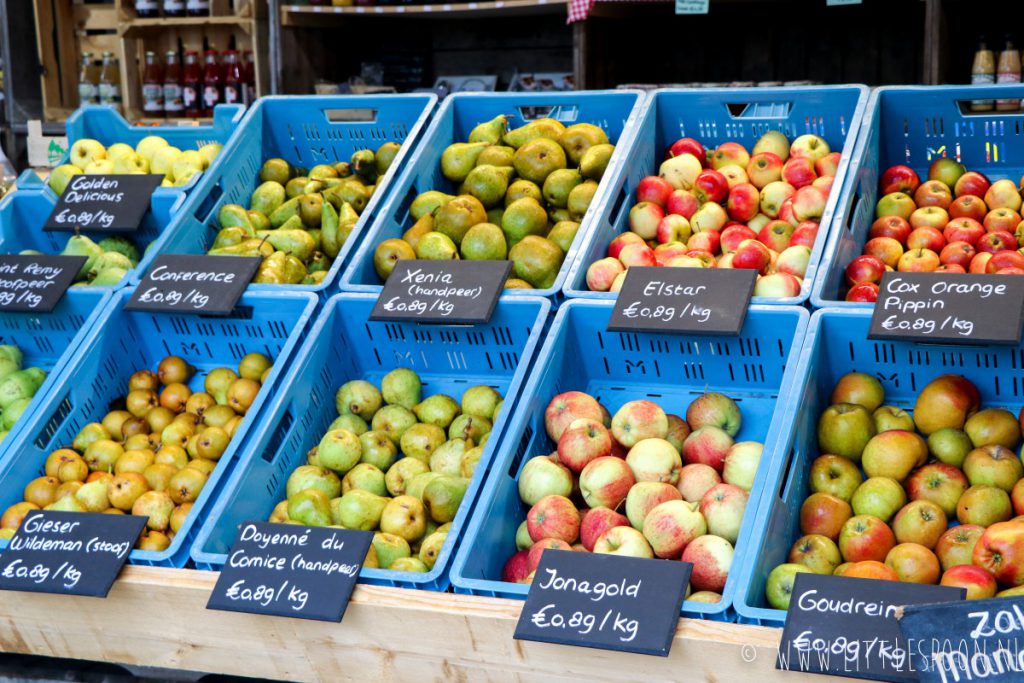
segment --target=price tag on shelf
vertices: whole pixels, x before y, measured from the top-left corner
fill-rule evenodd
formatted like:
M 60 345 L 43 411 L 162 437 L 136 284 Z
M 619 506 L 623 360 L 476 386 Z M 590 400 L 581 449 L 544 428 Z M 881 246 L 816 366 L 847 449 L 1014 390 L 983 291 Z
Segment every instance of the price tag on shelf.
M 803 573 L 796 574 L 776 664 L 776 669 L 888 681 L 917 681 L 908 652 L 913 647 L 901 633 L 897 618 L 903 606 L 963 600 L 966 589 L 950 587 Z
M 232 311 L 263 260 L 258 257 L 189 255 L 163 255 L 157 257 L 125 306 L 126 310 L 142 310 L 160 312 L 193 313 L 212 315 L 227 315 Z
M 976 681 L 980 680 L 1019 681 L 1024 679 L 1024 597 L 1006 597 L 992 599 L 907 607 L 898 623 L 904 637 L 918 646 L 910 649 L 910 662 L 917 674 L 916 680 L 922 683 L 949 683 L 953 681 Z
M 93 175 L 79 174 L 72 177 L 44 225 L 45 231 L 68 231 L 133 232 L 138 229 L 145 214 L 149 208 L 151 194 L 162 182 L 163 176 L 155 174 L 115 175 Z
M 28 513 L 0 556 L 0 590 L 52 593 L 96 597 L 105 597 L 147 523 L 147 517 L 140 516 L 34 510 Z
M 536 641 L 662 656 L 668 656 L 692 567 L 687 563 L 568 551 L 549 550 L 544 552 L 532 583 L 514 634 L 515 639 Z
M 971 345 L 1004 344 L 1018 344 L 1021 339 L 1022 317 L 1024 313 L 1024 282 L 1019 278 L 1000 275 L 963 275 L 938 273 L 888 272 L 883 275 L 869 330 L 868 339 L 888 339 Z
M 333 528 L 306 527 L 265 522 L 247 522 L 241 526 L 206 607 L 211 609 L 334 622 L 340 622 L 355 586 L 373 536 L 370 532 Z
M 412 321 L 429 323 L 476 324 L 489 322 L 512 267 L 511 261 L 421 260 L 399 260 L 387 280 L 369 319 L 379 321 Z
M 85 256 L 62 256 L 0 255 L 0 310 L 46 313 L 52 311 L 59 302 L 87 260 Z
M 675 14 L 709 14 L 709 0 L 675 0 Z
M 650 332 L 738 335 L 743 327 L 756 278 L 756 272 L 748 269 L 727 269 L 632 267 L 628 271 L 622 288 L 618 295 L 608 326 L 609 331 Z

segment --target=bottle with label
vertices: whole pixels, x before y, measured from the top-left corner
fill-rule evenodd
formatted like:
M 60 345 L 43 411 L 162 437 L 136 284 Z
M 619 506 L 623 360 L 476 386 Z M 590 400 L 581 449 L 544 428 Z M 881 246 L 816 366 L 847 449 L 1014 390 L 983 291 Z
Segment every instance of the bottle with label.
M 181 67 L 178 61 L 178 57 L 176 51 L 170 50 L 165 54 L 165 66 L 162 83 L 162 97 L 165 114 L 169 118 L 181 117 L 184 113 L 184 109 L 181 80 Z
M 201 109 L 203 117 L 212 117 L 214 107 L 222 101 L 221 85 L 222 80 L 221 68 L 217 60 L 217 51 L 208 49 L 205 54 L 205 64 L 203 72 L 202 95 Z
M 223 102 L 226 104 L 237 104 L 242 102 L 244 86 L 241 67 L 238 61 L 238 52 L 235 50 L 229 50 L 224 52 L 224 57 Z
M 99 76 L 99 71 L 95 66 L 92 52 L 84 52 L 81 58 L 78 89 L 80 105 L 91 104 L 95 104 L 99 102 L 99 92 L 98 88 Z
M 1021 84 L 1021 59 L 1020 52 L 1014 48 L 1012 41 L 1008 36 L 1004 50 L 1000 53 L 997 68 L 997 84 Z M 1020 99 L 996 99 L 995 104 L 996 111 L 1015 111 L 1020 108 Z
M 255 77 L 255 68 L 253 50 L 245 50 L 243 54 L 244 59 L 243 74 L 244 87 L 243 89 L 244 97 L 243 101 L 246 106 L 250 105 L 255 102 L 256 98 Z
M 121 102 L 120 79 L 120 74 L 118 61 L 111 51 L 102 53 L 102 66 L 99 84 L 99 93 L 100 103 L 120 109 Z
M 185 54 L 182 82 L 182 97 L 185 114 L 187 118 L 200 118 L 202 114 L 201 92 L 202 88 L 202 74 L 199 63 L 198 52 L 188 50 Z
M 145 19 L 152 18 L 159 18 L 160 14 L 159 4 L 158 0 L 135 0 L 135 9 L 137 17 Z
M 161 117 L 165 115 L 164 104 L 164 93 L 163 88 L 164 78 L 163 71 L 154 51 L 145 51 L 145 66 L 143 76 L 142 89 L 143 111 L 147 117 Z
M 185 0 L 163 0 L 163 13 L 165 17 L 181 17 L 185 16 Z
M 189 16 L 210 16 L 210 5 L 209 0 L 187 0 L 186 5 L 186 11 Z
M 971 85 L 992 85 L 995 81 L 995 63 L 994 54 L 981 39 L 974 58 L 971 81 Z M 990 100 L 973 100 L 970 107 L 974 111 L 992 111 L 994 102 Z

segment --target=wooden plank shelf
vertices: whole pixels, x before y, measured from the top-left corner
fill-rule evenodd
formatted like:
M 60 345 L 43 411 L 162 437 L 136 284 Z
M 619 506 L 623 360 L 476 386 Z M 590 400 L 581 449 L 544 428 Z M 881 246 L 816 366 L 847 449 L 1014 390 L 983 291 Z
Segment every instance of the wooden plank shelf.
M 175 27 L 233 26 L 237 26 L 247 31 L 251 31 L 252 18 L 232 15 L 226 16 L 168 17 L 147 19 L 135 18 L 129 23 L 122 23 L 119 28 L 119 35 L 132 35 L 147 31 L 164 30 Z
M 333 6 L 281 5 L 281 19 L 283 25 L 312 27 L 325 25 L 333 20 L 349 19 L 353 17 L 396 17 L 452 19 L 472 17 L 476 18 L 538 15 L 566 13 L 567 0 L 482 0 L 478 2 L 444 3 L 421 5 L 355 6 L 337 7 Z
M 513 640 L 513 634 L 522 603 L 512 600 L 359 585 L 340 624 L 205 610 L 217 577 L 215 572 L 128 566 L 105 599 L 12 592 L 0 592 L 0 651 L 182 670 L 300 681 L 410 681 L 569 681 L 677 680 L 787 682 L 804 681 L 822 683 L 826 678 L 775 670 L 775 657 L 781 634 L 780 629 L 680 619 L 669 658 L 663 658 Z

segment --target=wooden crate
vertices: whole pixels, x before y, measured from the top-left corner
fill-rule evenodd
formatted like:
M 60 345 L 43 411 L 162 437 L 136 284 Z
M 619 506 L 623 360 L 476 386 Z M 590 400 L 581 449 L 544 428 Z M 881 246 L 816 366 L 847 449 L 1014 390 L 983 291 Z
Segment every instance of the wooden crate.
M 0 650 L 134 665 L 298 681 L 538 681 L 675 681 L 684 680 L 824 683 L 829 678 L 774 670 L 781 630 L 681 618 L 669 656 L 664 658 L 513 640 L 513 634 L 522 604 L 518 601 L 359 585 L 340 624 L 205 610 L 217 573 L 127 566 L 106 599 L 9 592 L 0 593 Z

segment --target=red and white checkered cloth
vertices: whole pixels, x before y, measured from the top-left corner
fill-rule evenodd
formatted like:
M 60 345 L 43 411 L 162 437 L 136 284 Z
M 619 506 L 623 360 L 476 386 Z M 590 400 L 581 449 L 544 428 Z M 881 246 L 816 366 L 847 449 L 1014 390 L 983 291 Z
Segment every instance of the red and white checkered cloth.
M 568 7 L 568 11 L 567 24 L 571 24 L 577 21 L 583 20 L 587 18 L 592 10 L 596 0 L 570 0 Z

